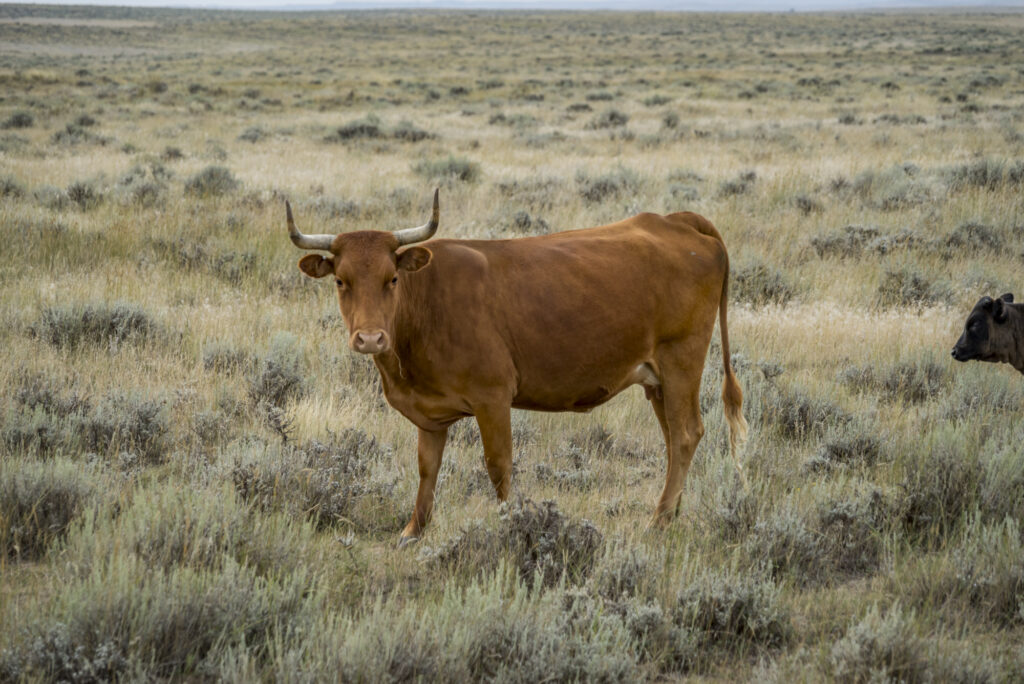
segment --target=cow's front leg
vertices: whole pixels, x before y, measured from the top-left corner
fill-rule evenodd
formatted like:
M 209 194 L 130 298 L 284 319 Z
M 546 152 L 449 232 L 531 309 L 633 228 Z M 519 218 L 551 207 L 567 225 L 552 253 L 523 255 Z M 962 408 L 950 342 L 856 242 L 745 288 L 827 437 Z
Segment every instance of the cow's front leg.
M 506 501 L 511 490 L 512 463 L 511 408 L 510 404 L 500 404 L 480 408 L 475 412 L 483 444 L 485 461 L 489 476 L 495 488 L 499 501 Z
M 401 534 L 398 546 L 402 548 L 408 544 L 417 541 L 430 517 L 434 501 L 434 491 L 449 430 L 445 427 L 438 431 L 429 431 L 419 428 L 418 449 L 418 465 L 420 478 L 414 511 L 410 521 Z

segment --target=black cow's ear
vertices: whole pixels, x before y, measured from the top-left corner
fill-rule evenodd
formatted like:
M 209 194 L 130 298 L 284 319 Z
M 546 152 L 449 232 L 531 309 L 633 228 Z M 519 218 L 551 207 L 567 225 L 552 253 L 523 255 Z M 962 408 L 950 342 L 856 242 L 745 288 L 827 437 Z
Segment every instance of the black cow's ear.
M 994 301 L 991 297 L 983 296 L 975 305 L 976 308 L 980 307 L 982 309 L 986 311 L 992 311 Z
M 1013 303 L 1014 301 L 1014 297 L 1012 293 L 1006 293 L 1002 295 L 1001 295 L 1000 299 L 1008 303 Z
M 1007 309 L 1004 305 L 1004 301 L 1002 298 L 995 300 L 992 312 L 993 320 L 998 324 L 1002 324 L 1006 322 L 1008 317 Z

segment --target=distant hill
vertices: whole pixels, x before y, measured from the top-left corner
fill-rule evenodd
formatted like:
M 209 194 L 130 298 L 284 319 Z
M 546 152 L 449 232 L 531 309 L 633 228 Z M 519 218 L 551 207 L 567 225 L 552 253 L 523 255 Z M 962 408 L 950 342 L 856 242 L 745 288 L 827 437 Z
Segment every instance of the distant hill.
M 301 2 L 293 3 L 271 0 L 222 0 L 218 2 L 201 2 L 194 0 L 74 0 L 70 2 L 50 2 L 43 0 L 42 4 L 113 5 L 131 7 L 154 7 L 281 11 L 328 11 L 382 9 L 468 9 L 505 10 L 578 10 L 740 12 L 837 11 L 914 9 L 953 10 L 959 9 L 1004 11 L 1011 10 L 1024 10 L 1024 0 L 702 0 L 360 0 L 328 2 Z

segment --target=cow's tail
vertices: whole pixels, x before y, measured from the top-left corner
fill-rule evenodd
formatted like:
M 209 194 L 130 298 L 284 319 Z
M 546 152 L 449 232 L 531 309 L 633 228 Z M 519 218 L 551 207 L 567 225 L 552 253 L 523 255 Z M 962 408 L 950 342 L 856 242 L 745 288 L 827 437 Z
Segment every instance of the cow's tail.
M 719 310 L 721 345 L 724 374 L 722 393 L 724 412 L 730 431 L 730 451 L 737 474 L 745 489 L 749 488 L 740 460 L 740 453 L 747 440 L 748 424 L 742 413 L 743 394 L 732 367 L 728 341 L 727 312 L 729 269 L 727 265 L 722 287 Z

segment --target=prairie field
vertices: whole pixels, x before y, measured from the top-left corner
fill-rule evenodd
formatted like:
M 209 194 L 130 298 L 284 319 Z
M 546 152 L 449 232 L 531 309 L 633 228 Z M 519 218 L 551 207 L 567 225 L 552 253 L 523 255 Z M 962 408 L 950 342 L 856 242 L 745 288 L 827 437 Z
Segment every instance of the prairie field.
M 1024 377 L 1008 365 L 954 362 L 948 354 L 977 298 L 1024 290 L 1024 13 L 673 14 L 392 11 L 285 14 L 1 5 L 0 15 L 0 681 L 199 680 L 255 681 L 596 680 L 1007 682 L 1024 680 Z M 733 473 L 721 400 L 721 351 L 715 333 L 700 388 L 705 432 L 686 483 L 679 517 L 666 529 L 646 529 L 665 478 L 665 452 L 658 422 L 638 386 L 585 415 L 513 412 L 514 496 L 499 506 L 483 463 L 479 432 L 471 418 L 451 428 L 431 522 L 418 544 L 396 549 L 418 485 L 415 427 L 387 404 L 373 363 L 350 350 L 332 284 L 303 277 L 285 226 L 285 198 L 304 233 L 407 228 L 427 221 L 433 188 L 440 187 L 440 236 L 505 239 L 605 224 L 643 212 L 696 211 L 716 224 L 730 253 L 730 342 L 751 435 L 742 456 L 749 489 Z

